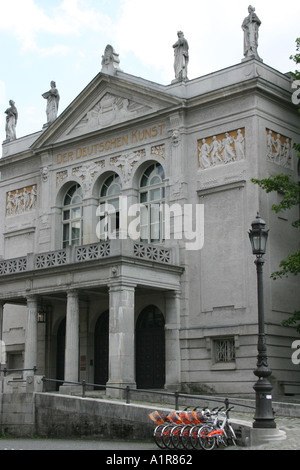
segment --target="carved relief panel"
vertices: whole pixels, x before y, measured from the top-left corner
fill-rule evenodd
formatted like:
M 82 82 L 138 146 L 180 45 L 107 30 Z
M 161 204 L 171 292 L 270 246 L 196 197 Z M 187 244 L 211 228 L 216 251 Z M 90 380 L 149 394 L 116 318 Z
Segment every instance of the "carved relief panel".
M 267 159 L 272 162 L 284 167 L 288 168 L 292 168 L 292 162 L 293 144 L 292 139 L 275 132 L 270 129 L 266 129 L 267 145 Z
M 7 192 L 6 195 L 6 216 L 14 216 L 28 212 L 29 212 L 35 209 L 37 202 L 37 185 L 32 185 L 19 189 Z
M 200 169 L 205 169 L 219 165 L 242 160 L 245 158 L 245 128 L 241 128 L 236 130 L 197 140 L 198 162 Z

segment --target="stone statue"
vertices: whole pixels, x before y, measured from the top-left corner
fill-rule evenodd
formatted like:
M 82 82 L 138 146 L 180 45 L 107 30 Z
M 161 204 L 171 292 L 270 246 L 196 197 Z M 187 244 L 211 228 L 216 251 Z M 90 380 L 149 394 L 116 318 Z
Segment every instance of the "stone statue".
M 261 22 L 257 16 L 255 12 L 255 8 L 249 5 L 248 10 L 249 14 L 244 20 L 242 26 L 244 33 L 244 52 L 245 60 L 253 59 L 253 58 L 261 60 L 257 52 L 258 44 L 259 29 Z
M 59 93 L 56 87 L 56 83 L 52 80 L 50 84 L 51 87 L 49 91 L 42 94 L 43 98 L 48 100 L 47 101 L 46 113 L 47 117 L 47 122 L 46 126 L 49 126 L 57 117 L 60 98 Z
M 10 107 L 5 111 L 6 117 L 6 142 L 16 140 L 16 126 L 18 118 L 18 113 L 17 109 L 13 100 L 9 100 Z
M 187 73 L 187 69 L 189 60 L 189 48 L 187 40 L 185 39 L 182 30 L 177 33 L 178 38 L 177 42 L 173 45 L 174 51 L 174 68 L 176 81 L 188 81 Z
M 111 45 L 107 45 L 105 49 L 104 54 L 102 57 L 102 68 L 101 72 L 106 73 L 114 73 L 117 71 L 121 71 L 120 67 L 119 66 L 120 63 L 119 56 Z

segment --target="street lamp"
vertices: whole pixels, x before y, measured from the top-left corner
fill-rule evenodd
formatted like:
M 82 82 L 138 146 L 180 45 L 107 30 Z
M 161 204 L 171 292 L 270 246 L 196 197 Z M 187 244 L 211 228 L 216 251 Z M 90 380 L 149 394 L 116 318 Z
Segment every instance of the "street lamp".
M 256 409 L 253 426 L 255 428 L 276 428 L 276 424 L 274 420 L 274 413 L 272 407 L 272 394 L 271 396 L 272 387 L 268 379 L 272 372 L 268 366 L 267 349 L 264 328 L 264 313 L 263 290 L 263 267 L 264 261 L 263 256 L 266 251 L 266 245 L 269 231 L 265 229 L 265 222 L 260 216 L 258 212 L 256 218 L 251 224 L 252 228 L 249 233 L 253 254 L 256 255 L 257 285 L 258 307 L 258 344 L 257 367 L 254 373 L 258 378 L 257 382 L 253 387 L 256 393 Z

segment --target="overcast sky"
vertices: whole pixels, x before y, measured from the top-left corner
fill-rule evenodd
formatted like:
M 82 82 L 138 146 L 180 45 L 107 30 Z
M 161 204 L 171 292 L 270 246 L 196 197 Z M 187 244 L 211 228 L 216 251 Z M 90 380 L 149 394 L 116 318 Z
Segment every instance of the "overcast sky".
M 101 69 L 101 59 L 107 44 L 111 44 L 119 55 L 121 69 L 125 72 L 166 85 L 174 79 L 172 46 L 177 38 L 177 31 L 182 30 L 189 43 L 190 53 L 188 76 L 192 79 L 241 62 L 243 55 L 243 33 L 241 27 L 242 21 L 248 14 L 249 0 L 62 0 L 0 0 L 0 142 L 5 139 L 5 112 L 11 98 L 15 101 L 19 114 L 17 138 L 40 130 L 46 121 L 46 102 L 40 95 L 49 89 L 51 80 L 55 80 L 61 96 L 59 114 L 68 106 Z M 261 22 L 258 52 L 264 63 L 284 73 L 296 68 L 289 56 L 295 53 L 295 39 L 300 36 L 300 0 L 254 0 L 253 5 Z

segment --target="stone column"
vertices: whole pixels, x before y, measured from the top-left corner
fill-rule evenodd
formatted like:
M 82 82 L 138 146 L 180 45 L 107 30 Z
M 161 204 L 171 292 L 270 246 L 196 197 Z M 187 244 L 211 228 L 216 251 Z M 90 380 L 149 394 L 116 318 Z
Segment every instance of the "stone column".
M 38 306 L 37 297 L 33 295 L 27 297 L 27 317 L 25 337 L 25 350 L 24 369 L 32 369 L 25 372 L 25 376 L 33 376 L 33 368 L 37 366 L 37 328 Z
M 134 317 L 134 304 L 135 286 L 121 283 L 118 283 L 110 286 L 109 291 L 109 379 L 106 385 L 121 387 L 129 386 L 133 388 L 136 388 L 135 376 Z M 107 395 L 113 397 L 123 397 L 124 393 L 120 390 L 107 388 Z
M 0 367 L 5 364 L 5 345 L 3 341 L 2 342 L 3 336 L 3 320 L 4 302 L 2 301 L 0 301 Z M 1 375 L 0 373 L 0 377 L 1 379 Z
M 75 290 L 71 290 L 67 292 L 67 303 L 66 326 L 66 333 L 65 356 L 65 375 L 64 380 L 67 382 L 78 382 L 79 376 L 79 305 L 78 294 Z
M 166 367 L 166 378 L 165 387 L 169 390 L 175 391 L 180 387 L 181 381 L 181 360 L 179 336 L 180 320 L 180 292 L 169 292 L 165 294 L 166 302 L 166 313 L 165 336 Z
M 0 341 L 2 340 L 3 334 L 3 320 L 4 304 L 5 302 L 4 301 L 0 301 Z

